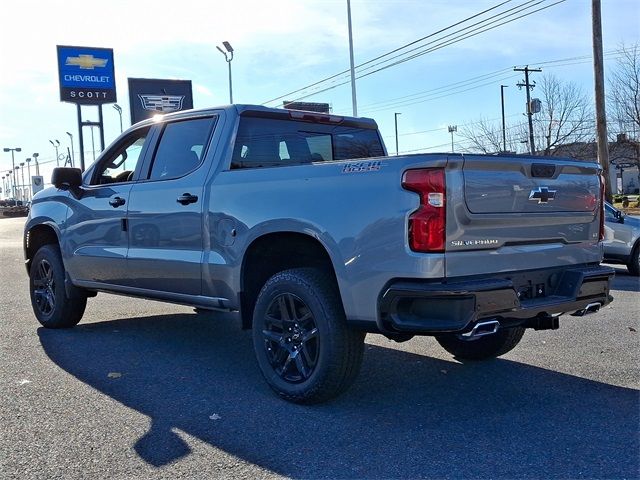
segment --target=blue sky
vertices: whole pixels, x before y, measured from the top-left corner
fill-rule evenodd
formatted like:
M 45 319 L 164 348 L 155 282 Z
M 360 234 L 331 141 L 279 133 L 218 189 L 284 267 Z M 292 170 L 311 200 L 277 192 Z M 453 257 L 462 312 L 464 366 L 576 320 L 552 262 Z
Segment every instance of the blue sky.
M 232 65 L 235 103 L 262 103 L 348 69 L 349 63 L 346 0 L 293 0 L 216 2 L 184 0 L 170 4 L 142 1 L 24 1 L 3 4 L 4 21 L 0 34 L 0 142 L 3 147 L 21 147 L 17 162 L 38 151 L 46 181 L 55 155 L 49 139 L 59 139 L 65 147 L 70 143 L 66 131 L 73 133 L 77 148 L 76 106 L 60 102 L 56 62 L 56 44 L 113 48 L 119 101 L 124 110 L 125 128 L 128 124 L 127 77 L 188 79 L 193 81 L 194 105 L 198 109 L 228 103 L 227 64 L 215 47 L 228 40 L 236 50 Z M 589 97 L 593 97 L 592 65 L 588 57 L 591 53 L 591 0 L 568 0 L 552 6 L 558 0 L 539 0 L 528 12 L 545 6 L 549 8 L 356 81 L 359 114 L 377 119 L 390 152 L 395 151 L 394 112 L 398 113 L 400 151 L 448 151 L 451 139 L 446 125 L 465 125 L 481 118 L 500 119 L 500 84 L 510 85 L 505 91 L 506 116 L 517 121 L 524 111 L 525 93 L 514 86 L 522 78 L 509 68 L 578 57 L 574 60 L 550 64 L 542 69 L 564 81 L 578 82 Z M 501 3 L 505 0 L 351 0 L 355 63 L 362 63 Z M 636 0 L 602 0 L 604 52 L 640 42 L 640 2 Z M 351 87 L 346 84 L 306 99 L 331 103 L 334 113 L 351 115 Z M 105 141 L 109 144 L 119 133 L 118 115 L 111 105 L 104 105 Z M 4 172 L 11 166 L 10 154 L 0 152 L 0 169 Z M 522 5 L 526 0 L 511 0 L 494 12 Z M 453 89 L 439 90 L 483 75 L 487 77 Z M 84 119 L 97 120 L 97 109 L 85 108 Z M 607 69 L 614 65 L 615 55 L 605 57 Z M 90 151 L 91 139 L 87 129 L 84 144 Z

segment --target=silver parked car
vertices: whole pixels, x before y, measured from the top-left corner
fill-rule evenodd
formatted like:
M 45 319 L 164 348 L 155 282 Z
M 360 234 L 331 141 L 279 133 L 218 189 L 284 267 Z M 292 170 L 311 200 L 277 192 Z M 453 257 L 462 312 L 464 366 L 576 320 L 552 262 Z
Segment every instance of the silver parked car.
M 640 217 L 636 216 L 625 215 L 622 211 L 618 210 L 608 203 L 605 203 L 605 225 L 607 232 L 604 242 L 604 260 L 613 263 L 621 263 L 626 265 L 630 274 L 637 276 L 640 274 Z

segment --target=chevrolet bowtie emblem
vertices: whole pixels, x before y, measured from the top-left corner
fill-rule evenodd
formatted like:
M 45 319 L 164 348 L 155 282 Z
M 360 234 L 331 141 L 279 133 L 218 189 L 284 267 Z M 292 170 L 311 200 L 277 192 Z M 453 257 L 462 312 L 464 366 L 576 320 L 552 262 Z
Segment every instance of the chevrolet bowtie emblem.
M 107 63 L 108 59 L 95 58 L 93 55 L 80 54 L 76 57 L 67 57 L 66 61 L 66 65 L 78 66 L 81 69 L 93 69 L 97 67 L 104 67 Z
M 551 190 L 547 187 L 538 187 L 530 191 L 529 200 L 535 201 L 536 199 L 538 204 L 548 203 L 548 201 L 555 199 L 556 190 Z

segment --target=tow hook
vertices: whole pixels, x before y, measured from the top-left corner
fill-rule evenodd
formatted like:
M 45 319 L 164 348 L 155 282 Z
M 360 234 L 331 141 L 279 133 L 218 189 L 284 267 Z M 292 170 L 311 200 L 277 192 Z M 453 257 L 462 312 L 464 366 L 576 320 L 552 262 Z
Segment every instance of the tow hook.
M 595 313 L 598 312 L 601 306 L 601 302 L 594 302 L 596 303 L 591 303 L 587 305 L 584 309 L 579 310 L 573 313 L 572 316 L 583 316 L 591 313 Z
M 464 333 L 460 335 L 466 338 L 473 338 L 496 333 L 500 326 L 500 323 L 496 320 L 486 321 L 477 323 L 470 332 Z

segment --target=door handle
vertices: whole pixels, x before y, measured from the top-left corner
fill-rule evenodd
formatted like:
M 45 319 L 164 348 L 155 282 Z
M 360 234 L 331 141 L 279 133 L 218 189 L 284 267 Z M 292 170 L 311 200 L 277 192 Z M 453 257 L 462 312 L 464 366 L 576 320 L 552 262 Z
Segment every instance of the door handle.
M 111 199 L 110 198 L 109 203 L 112 207 L 117 208 L 125 204 L 125 199 L 120 197 L 115 197 Z
M 186 205 L 197 202 L 198 200 L 198 196 L 190 194 L 191 193 L 185 193 L 178 197 L 176 201 L 181 204 Z

